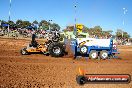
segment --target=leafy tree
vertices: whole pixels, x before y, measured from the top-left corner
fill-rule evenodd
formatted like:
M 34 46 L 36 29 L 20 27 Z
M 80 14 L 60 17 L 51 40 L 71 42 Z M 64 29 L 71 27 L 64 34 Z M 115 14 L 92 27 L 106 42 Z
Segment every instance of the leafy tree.
M 36 21 L 33 21 L 33 24 L 38 24 L 38 21 L 34 20 Z
M 7 23 L 9 24 L 10 28 L 12 28 L 16 26 L 14 22 L 12 21 L 8 21 Z
M 54 23 L 50 25 L 52 26 L 51 27 L 54 29 L 56 29 L 60 30 L 60 26 L 58 24 Z
M 68 31 L 74 31 L 74 26 L 67 26 L 66 29 Z
M 118 39 L 122 39 L 122 35 L 123 31 L 121 29 L 117 29 L 116 36 Z
M 130 36 L 127 32 L 123 32 L 123 38 L 127 39 L 131 37 Z
M 23 29 L 24 28 L 32 25 L 31 24 L 29 21 L 23 21 L 22 24 Z
M 16 21 L 17 28 L 19 28 L 23 27 L 23 21 L 19 19 Z
M 94 34 L 93 29 L 94 28 L 89 28 L 88 33 L 90 34 L 88 35 L 93 35 Z
M 111 36 L 110 32 L 106 31 L 102 31 L 102 37 L 110 37 Z
M 8 21 L 9 26 L 10 25 L 14 25 L 15 23 L 12 21 Z
M 1 20 L 1 23 L 7 23 L 5 24 L 9 23 L 3 20 Z
M 83 28 L 82 32 L 83 32 L 87 33 L 89 30 L 89 28 L 85 26 L 83 26 Z
M 111 30 L 107 30 L 109 31 L 102 31 L 102 36 L 107 37 L 108 37 L 112 36 L 112 32 L 114 31 Z
M 1 22 L 2 22 L 0 19 L 0 24 L 1 26 Z
M 42 26 L 42 29 L 46 30 L 50 28 L 49 27 L 50 23 L 45 20 L 42 20 L 39 24 L 39 26 Z
M 122 31 L 121 29 L 117 29 L 116 36 L 118 39 L 126 39 L 130 38 L 130 35 L 126 32 Z
M 2 28 L 2 20 L 0 20 L 0 28 Z
M 95 32 L 98 32 L 96 33 L 101 32 L 102 32 L 102 28 L 99 26 L 95 26 L 94 28 Z
M 95 26 L 95 27 L 90 29 L 91 34 L 90 32 L 90 34 L 95 35 L 99 37 L 101 36 L 102 32 L 102 28 L 99 26 Z

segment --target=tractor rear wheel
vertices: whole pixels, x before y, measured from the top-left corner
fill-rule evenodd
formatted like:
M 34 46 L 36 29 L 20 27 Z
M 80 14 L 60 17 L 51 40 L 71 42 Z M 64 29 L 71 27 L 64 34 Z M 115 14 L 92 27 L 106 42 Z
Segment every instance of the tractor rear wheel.
M 49 53 L 52 57 L 62 57 L 64 55 L 65 51 L 64 46 L 63 48 L 63 44 L 56 42 L 52 42 L 54 43 L 51 43 L 48 49 Z

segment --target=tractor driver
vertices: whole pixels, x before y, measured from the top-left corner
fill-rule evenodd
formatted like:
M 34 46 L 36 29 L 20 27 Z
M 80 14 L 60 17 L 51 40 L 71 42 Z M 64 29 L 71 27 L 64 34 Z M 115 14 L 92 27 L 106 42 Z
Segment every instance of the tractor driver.
M 32 37 L 31 46 L 36 47 L 37 47 L 38 44 L 36 40 L 35 41 L 36 35 L 34 34 L 32 34 Z

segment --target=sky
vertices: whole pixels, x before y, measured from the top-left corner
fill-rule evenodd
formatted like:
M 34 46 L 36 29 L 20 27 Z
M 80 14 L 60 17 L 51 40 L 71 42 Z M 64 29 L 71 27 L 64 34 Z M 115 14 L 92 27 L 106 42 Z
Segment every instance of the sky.
M 85 25 L 89 28 L 91 28 L 95 26 L 100 26 L 104 29 L 102 30 L 113 30 L 113 35 L 115 31 L 116 32 L 117 29 L 122 29 L 127 32 L 132 36 L 132 0 L 11 0 L 11 20 L 15 21 L 18 19 L 27 20 L 31 22 L 35 21 L 36 19 L 39 23 L 42 20 L 52 20 L 52 23 L 55 23 L 54 22 L 60 25 L 63 30 L 68 25 L 76 24 L 74 20 L 76 16 L 77 19 L 77 21 L 76 23 L 80 23 Z M 10 0 L 0 0 L 0 20 L 3 20 L 8 21 L 9 17 L 9 4 Z M 127 11 L 125 15 L 124 12 L 123 8 L 127 9 Z M 75 11 L 75 7 L 74 9 L 75 3 L 76 1 L 76 14 Z M 123 26 L 123 22 L 124 20 L 124 24 Z

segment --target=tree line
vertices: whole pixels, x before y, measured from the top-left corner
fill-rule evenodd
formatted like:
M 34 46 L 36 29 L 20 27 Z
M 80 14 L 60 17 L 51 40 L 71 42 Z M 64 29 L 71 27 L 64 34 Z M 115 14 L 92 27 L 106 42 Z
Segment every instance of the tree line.
M 121 30 L 123 29 L 117 29 L 117 30 L 115 34 L 113 34 L 113 30 L 109 30 L 105 31 L 99 26 L 96 26 L 92 28 L 89 28 L 84 25 L 84 28 L 83 26 L 82 32 L 87 33 L 90 35 L 94 35 L 98 37 L 110 37 L 111 36 L 116 37 L 116 38 L 121 40 L 126 39 L 126 40 L 130 38 L 131 37 L 127 32 L 123 31 Z M 68 26 L 63 30 L 64 32 L 69 31 L 74 31 L 74 26 Z
M 7 22 L 3 20 L 0 20 L 1 24 L 1 28 L 2 26 L 2 24 L 9 24 L 10 26 L 10 28 L 26 28 L 32 26 L 33 27 L 37 27 L 37 25 L 39 29 L 40 28 L 44 30 L 48 30 L 49 28 L 49 24 L 51 28 L 60 29 L 60 26 L 56 23 L 52 23 L 48 21 L 44 20 L 42 20 L 39 22 L 36 20 L 32 22 L 19 19 L 15 22 L 13 21 L 9 21 Z
M 60 27 L 59 24 L 55 23 L 52 23 L 48 21 L 44 20 L 42 20 L 39 22 L 36 20 L 32 22 L 19 19 L 15 22 L 13 21 L 9 21 L 7 22 L 3 20 L 0 20 L 1 24 L 8 24 L 11 26 L 9 27 L 21 28 L 25 28 L 30 26 L 34 26 L 35 28 L 35 25 L 38 25 L 38 29 L 48 30 L 49 28 L 49 24 L 51 28 L 59 29 L 60 31 Z M 106 37 L 112 36 L 116 37 L 118 39 L 129 39 L 130 37 L 130 36 L 127 32 L 123 31 L 121 30 L 123 29 L 117 29 L 116 33 L 114 34 L 116 35 L 112 35 L 113 31 L 111 30 L 104 31 L 100 26 L 96 26 L 92 28 L 89 28 L 84 25 L 83 30 L 81 30 L 85 33 L 88 33 L 90 35 L 96 35 L 98 37 L 103 37 L 108 36 Z M 68 31 L 72 31 L 74 30 L 74 26 L 68 26 L 64 29 L 63 30 L 64 32 Z M 1 25 L 0 25 L 1 28 L 3 26 Z

